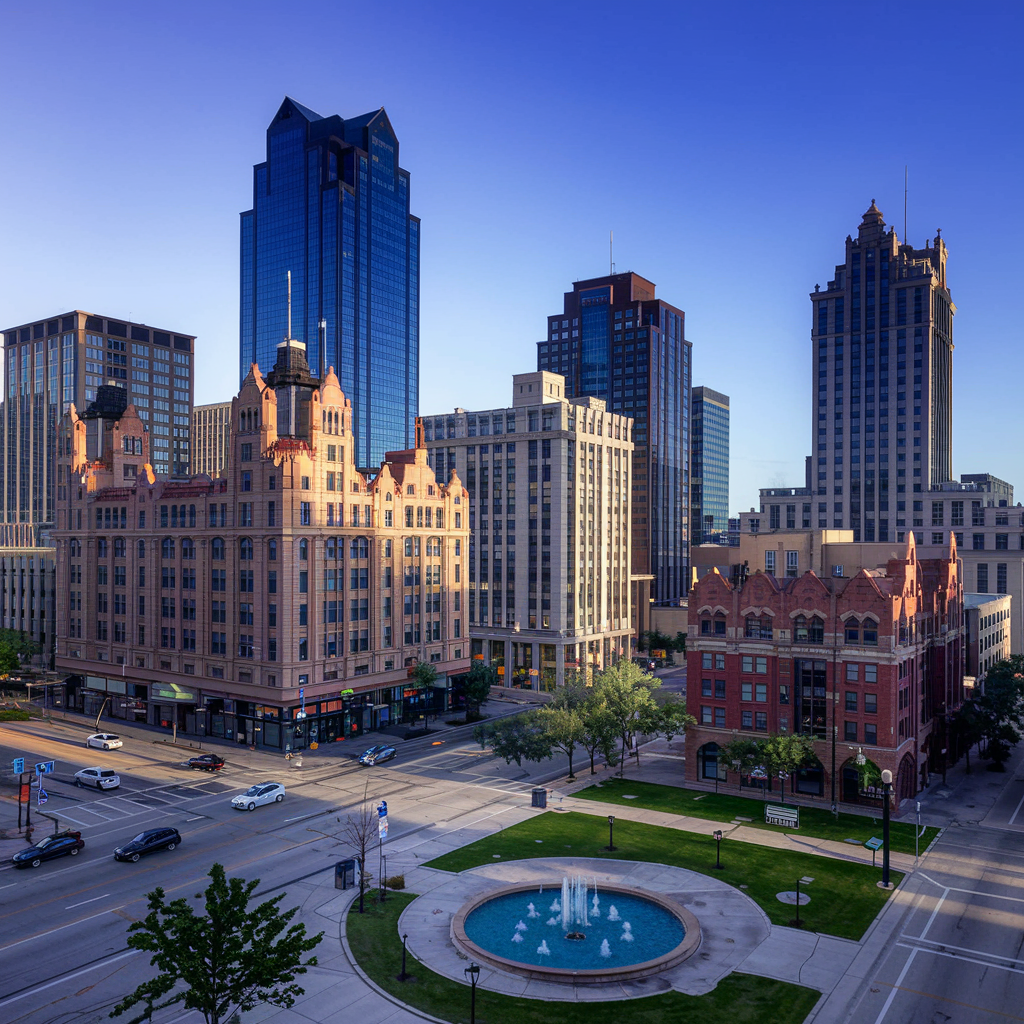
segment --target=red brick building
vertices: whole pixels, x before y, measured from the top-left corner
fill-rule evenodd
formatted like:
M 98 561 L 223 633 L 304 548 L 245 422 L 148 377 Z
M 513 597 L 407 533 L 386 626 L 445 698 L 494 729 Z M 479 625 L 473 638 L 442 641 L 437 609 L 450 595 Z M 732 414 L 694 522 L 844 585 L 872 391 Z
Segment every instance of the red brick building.
M 926 784 L 929 771 L 941 771 L 945 755 L 945 719 L 963 701 L 963 588 L 953 536 L 946 558 L 918 560 L 912 536 L 903 558 L 890 558 L 884 567 L 862 568 L 850 577 L 821 578 L 811 570 L 793 578 L 735 573 L 732 583 L 715 568 L 694 584 L 690 597 L 687 707 L 698 723 L 687 732 L 686 776 L 693 780 L 726 780 L 745 783 L 719 753 L 720 747 L 739 737 L 762 738 L 773 733 L 796 732 L 813 738 L 817 762 L 800 770 L 792 781 L 796 792 L 846 802 L 877 800 L 879 793 L 859 786 L 857 755 L 893 772 L 895 801 L 911 798 Z

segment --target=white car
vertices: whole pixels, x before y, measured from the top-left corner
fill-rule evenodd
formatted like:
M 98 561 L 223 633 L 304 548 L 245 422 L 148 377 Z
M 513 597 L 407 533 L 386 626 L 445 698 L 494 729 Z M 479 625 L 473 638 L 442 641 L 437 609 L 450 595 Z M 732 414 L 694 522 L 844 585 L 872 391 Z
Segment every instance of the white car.
M 285 787 L 279 783 L 270 782 L 253 785 L 243 794 L 237 796 L 232 799 L 232 806 L 236 809 L 252 811 L 258 806 L 270 803 L 283 801 L 285 794 Z
M 123 747 L 123 743 L 117 734 L 101 733 L 91 735 L 87 739 L 85 745 L 90 748 L 98 748 L 104 750 L 111 750 Z
M 91 767 L 76 772 L 74 777 L 76 786 L 93 786 L 98 789 L 103 790 L 116 788 L 120 787 L 120 778 L 113 770 L 99 767 Z

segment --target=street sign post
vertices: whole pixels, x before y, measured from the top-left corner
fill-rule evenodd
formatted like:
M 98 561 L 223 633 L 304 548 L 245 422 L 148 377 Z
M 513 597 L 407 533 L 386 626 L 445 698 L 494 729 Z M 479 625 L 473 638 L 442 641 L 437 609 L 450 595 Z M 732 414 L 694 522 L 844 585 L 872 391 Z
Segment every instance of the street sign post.
M 24 772 L 25 760 L 23 757 L 13 758 L 13 773 L 16 775 L 20 775 Z
M 35 764 L 35 772 L 37 776 L 40 776 L 53 773 L 55 762 L 53 761 L 48 761 L 46 762 L 40 762 Z
M 864 844 L 867 848 L 871 849 L 873 858 L 872 862 L 872 866 L 875 867 L 876 857 L 876 853 L 883 845 L 883 840 L 880 838 L 872 837 Z

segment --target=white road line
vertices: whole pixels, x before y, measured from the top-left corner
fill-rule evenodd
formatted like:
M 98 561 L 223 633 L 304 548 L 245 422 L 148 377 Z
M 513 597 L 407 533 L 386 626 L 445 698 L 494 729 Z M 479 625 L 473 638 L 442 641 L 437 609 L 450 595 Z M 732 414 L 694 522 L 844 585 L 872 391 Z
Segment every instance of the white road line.
M 1021 903 L 1024 903 L 1024 898 L 1013 897 L 956 887 L 946 887 L 942 885 L 922 872 L 921 875 L 928 881 L 937 886 L 944 889 L 946 894 L 950 892 L 956 892 L 989 898 Z
M 907 938 L 917 938 L 925 941 L 925 937 L 947 896 L 949 892 L 948 888 L 944 890 L 942 895 L 936 904 L 923 929 L 920 936 L 912 937 Z
M 184 820 L 186 820 L 186 822 L 190 822 L 198 820 L 202 820 L 205 816 L 201 815 L 201 816 L 192 817 Z
M 18 883 L 9 883 L 9 884 L 2 886 L 0 886 L 0 889 L 5 889 L 9 887 L 11 887 L 17 884 Z
M 954 950 L 1009 963 L 1020 964 L 1024 965 L 1024 959 L 1020 959 L 987 952 L 983 950 L 959 946 L 937 940 L 917 939 L 912 936 L 900 936 L 910 941 L 921 941 L 928 944 L 942 947 L 945 950 Z M 926 952 L 936 952 L 932 950 L 922 950 Z
M 903 943 L 897 943 L 897 945 L 912 949 L 916 952 L 928 953 L 933 955 L 942 956 L 964 962 L 971 962 L 987 968 L 991 968 L 998 969 L 1017 974 L 1024 975 L 1024 969 L 1003 966 L 986 960 L 976 959 L 975 957 L 963 956 L 952 953 L 945 953 L 939 950 L 935 950 L 918 947 L 911 947 Z
M 111 912 L 109 909 L 91 916 L 73 921 L 48 931 L 39 933 L 0 947 L 0 952 L 2 952 L 28 942 L 48 936 L 72 926 L 86 922 L 107 914 Z
M 1024 805 L 1024 795 L 1022 795 L 1021 799 L 1018 803 L 1016 808 L 1012 816 L 1008 820 L 1007 825 L 1013 825 L 1016 818 L 1021 809 L 1022 805 Z
M 135 950 L 130 950 L 116 956 L 106 959 L 77 971 L 53 980 L 45 984 L 21 993 L 0 1002 L 0 1009 L 13 1003 L 59 984 L 72 980 L 96 969 L 126 958 L 137 955 L 139 951 Z
M 874 1024 L 881 1024 L 886 1016 L 906 976 L 918 951 L 918 947 L 907 947 L 911 949 L 911 953 L 899 975 L 875 1020 Z
M 76 908 L 108 897 L 112 894 L 108 893 L 76 904 L 65 907 L 65 910 L 75 909 Z

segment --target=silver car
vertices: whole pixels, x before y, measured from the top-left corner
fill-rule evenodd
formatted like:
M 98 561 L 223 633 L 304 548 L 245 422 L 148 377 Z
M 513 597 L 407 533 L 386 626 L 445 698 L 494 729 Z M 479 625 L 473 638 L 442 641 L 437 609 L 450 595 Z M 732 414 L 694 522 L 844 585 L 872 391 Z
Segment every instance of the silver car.
M 76 786 L 92 786 L 101 790 L 111 789 L 120 787 L 120 778 L 113 770 L 99 767 L 89 767 L 76 772 L 74 777 Z
M 274 782 L 268 782 L 251 786 L 245 793 L 232 798 L 232 806 L 236 809 L 252 811 L 258 806 L 271 803 L 283 801 L 286 791 L 284 785 Z
M 117 734 L 101 733 L 90 735 L 86 740 L 85 745 L 90 748 L 98 748 L 104 750 L 111 750 L 123 747 L 123 743 Z

